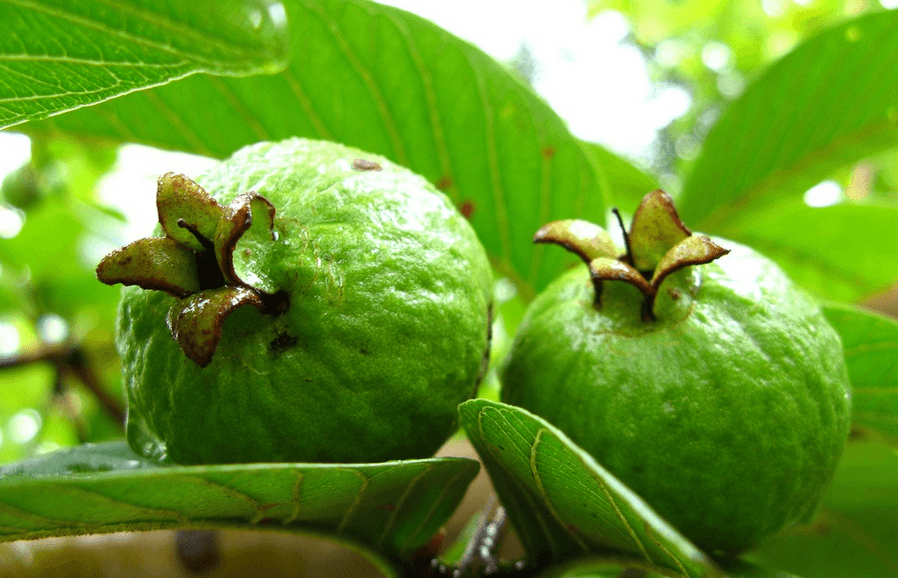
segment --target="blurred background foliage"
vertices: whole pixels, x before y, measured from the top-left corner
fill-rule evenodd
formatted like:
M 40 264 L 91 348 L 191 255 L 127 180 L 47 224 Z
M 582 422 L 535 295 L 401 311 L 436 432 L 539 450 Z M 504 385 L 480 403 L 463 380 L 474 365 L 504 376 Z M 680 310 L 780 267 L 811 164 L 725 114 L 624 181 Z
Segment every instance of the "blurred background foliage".
M 75 443 L 100 441 L 121 436 L 122 388 L 113 341 L 117 290 L 96 282 L 93 269 L 104 253 L 132 239 L 124 216 L 102 196 L 100 183 L 118 168 L 119 149 L 94 142 L 76 142 L 52 136 L 34 137 L 4 134 L 18 148 L 30 147 L 30 161 L 6 174 L 0 192 L 0 384 L 0 461 L 10 461 Z M 621 42 L 636 47 L 646 60 L 653 88 L 679 87 L 691 96 L 688 111 L 662 129 L 644 157 L 632 160 L 645 167 L 648 178 L 625 167 L 613 178 L 637 191 L 655 181 L 674 193 L 700 150 L 705 136 L 727 106 L 766 66 L 812 35 L 848 18 L 893 7 L 884 2 L 857 0 L 735 0 L 724 2 L 705 0 L 610 0 L 588 2 L 590 19 L 614 10 L 629 23 L 629 32 Z M 848 198 L 898 197 L 898 151 L 893 150 L 839 171 L 831 177 Z M 530 82 L 540 66 L 524 43 L 515 57 L 504 63 Z M 513 328 L 522 308 L 519 302 L 505 306 L 506 325 Z M 501 355 L 503 338 L 500 332 L 496 356 Z
M 593 17 L 607 10 L 615 10 L 625 15 L 632 26 L 628 41 L 639 47 L 648 61 L 650 78 L 656 86 L 680 86 L 690 94 L 692 103 L 688 111 L 664 128 L 653 146 L 648 160 L 649 170 L 659 176 L 659 180 L 675 193 L 680 185 L 679 176 L 687 173 L 692 161 L 700 155 L 703 141 L 730 101 L 742 94 L 743 90 L 770 64 L 810 37 L 849 18 L 897 7 L 895 1 L 855 0 L 733 0 L 725 2 L 706 0 L 687 0 L 680 2 L 661 0 L 598 0 L 590 2 L 590 13 Z M 833 180 L 840 184 L 849 199 L 898 198 L 898 152 L 891 151 L 833 174 Z

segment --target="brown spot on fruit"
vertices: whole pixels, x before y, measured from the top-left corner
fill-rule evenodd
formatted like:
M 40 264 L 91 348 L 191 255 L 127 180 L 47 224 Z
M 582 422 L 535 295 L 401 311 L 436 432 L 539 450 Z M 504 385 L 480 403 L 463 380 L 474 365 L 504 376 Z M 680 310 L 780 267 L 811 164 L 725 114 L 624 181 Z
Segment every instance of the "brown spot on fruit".
M 382 166 L 376 162 L 364 159 L 355 159 L 352 164 L 352 169 L 358 171 L 382 171 Z

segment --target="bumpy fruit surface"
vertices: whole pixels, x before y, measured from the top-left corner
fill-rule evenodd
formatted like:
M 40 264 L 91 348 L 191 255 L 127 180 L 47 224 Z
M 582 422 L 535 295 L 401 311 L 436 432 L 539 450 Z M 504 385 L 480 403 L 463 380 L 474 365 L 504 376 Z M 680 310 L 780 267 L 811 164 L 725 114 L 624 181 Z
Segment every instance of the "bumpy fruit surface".
M 207 214 L 239 214 L 194 201 L 196 212 L 184 222 L 174 209 L 159 209 L 176 239 L 187 230 L 216 231 L 180 242 L 195 247 L 186 253 L 158 241 L 143 253 L 151 261 L 160 245 L 166 266 L 196 258 L 199 282 L 177 280 L 168 292 L 129 287 L 123 289 L 117 340 L 129 402 L 127 428 L 130 444 L 143 455 L 164 456 L 177 463 L 263 462 L 370 462 L 430 456 L 456 428 L 456 405 L 473 395 L 489 340 L 491 276 L 487 258 L 473 230 L 448 200 L 422 178 L 375 155 L 331 143 L 295 139 L 246 147 L 195 181 L 222 205 L 252 210 L 252 228 L 227 251 L 230 220 L 209 225 Z M 186 186 L 187 178 L 167 176 L 159 191 Z M 116 267 L 133 267 L 131 257 L 123 254 L 108 257 Z M 256 197 L 237 198 L 250 190 L 268 201 L 271 211 Z M 271 229 L 254 227 L 273 213 Z M 223 322 L 211 347 L 206 339 Z
M 502 371 L 502 401 L 528 409 L 552 422 L 649 503 L 658 513 L 700 547 L 712 552 L 735 552 L 749 548 L 788 525 L 808 519 L 834 472 L 849 430 L 850 393 L 841 342 L 815 303 L 792 284 L 774 263 L 746 247 L 724 240 L 712 241 L 731 251 L 709 263 L 675 270 L 659 286 L 648 316 L 645 312 L 646 296 L 631 284 L 596 280 L 596 265 L 575 268 L 555 281 L 531 303 Z

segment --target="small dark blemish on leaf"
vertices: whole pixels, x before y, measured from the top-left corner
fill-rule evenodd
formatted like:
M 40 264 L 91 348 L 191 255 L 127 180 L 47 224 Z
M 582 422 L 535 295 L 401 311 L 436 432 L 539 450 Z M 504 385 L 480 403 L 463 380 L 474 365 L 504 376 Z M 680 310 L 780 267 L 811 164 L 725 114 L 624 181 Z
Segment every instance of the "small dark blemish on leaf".
M 471 217 L 475 209 L 475 206 L 473 202 L 469 200 L 465 200 L 467 201 L 462 202 L 459 208 L 459 210 L 463 217 L 470 220 Z
M 449 176 L 444 176 L 436 182 L 436 186 L 439 190 L 444 191 L 452 187 L 453 183 Z
M 298 342 L 298 340 L 295 336 L 284 333 L 279 333 L 276 338 L 269 343 L 268 349 L 270 353 L 278 355 L 295 346 Z
M 554 148 L 550 146 L 546 146 L 541 150 L 542 155 L 545 159 L 549 159 L 553 158 L 556 152 Z
M 307 383 L 311 383 L 313 380 L 310 378 L 306 378 L 303 380 Z
M 363 348 L 362 348 L 358 351 L 363 355 L 368 355 L 372 354 L 367 350 Z
M 388 511 L 395 511 L 396 509 L 396 505 L 394 504 L 386 504 L 379 506 L 380 509 Z
M 382 169 L 381 165 L 375 162 L 364 159 L 355 159 L 352 164 L 352 169 L 358 171 L 381 171 Z

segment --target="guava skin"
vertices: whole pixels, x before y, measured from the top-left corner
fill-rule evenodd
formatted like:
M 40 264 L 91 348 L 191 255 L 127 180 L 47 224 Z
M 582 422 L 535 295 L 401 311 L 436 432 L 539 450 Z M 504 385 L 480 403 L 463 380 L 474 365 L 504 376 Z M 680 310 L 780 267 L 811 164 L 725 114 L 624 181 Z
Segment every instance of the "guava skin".
M 162 292 L 125 286 L 120 308 L 118 342 L 129 403 L 127 431 L 131 446 L 140 453 L 185 464 L 259 462 L 374 462 L 431 456 L 457 427 L 457 404 L 473 396 L 488 340 L 492 287 L 490 266 L 475 233 L 446 197 L 420 177 L 380 157 L 336 144 L 294 139 L 277 143 L 260 143 L 239 151 L 196 181 L 224 205 L 246 190 L 261 194 L 276 207 L 274 246 L 244 263 L 243 279 L 250 279 L 255 270 L 288 296 L 286 309 L 278 314 L 263 313 L 255 307 L 239 307 L 225 320 L 221 340 L 210 364 L 204 369 L 186 357 L 166 327 L 166 315 L 176 298 Z M 376 162 L 382 170 L 359 170 L 352 160 L 360 158 Z M 255 256 L 255 245 L 238 246 L 236 251 Z
M 850 393 L 841 341 L 813 301 L 792 284 L 775 264 L 746 247 L 724 240 L 717 241 L 732 252 L 711 263 L 678 271 L 663 281 L 655 306 L 657 321 L 643 322 L 638 315 L 643 296 L 629 284 L 604 282 L 600 306 L 593 306 L 595 292 L 586 267 L 577 267 L 560 277 L 531 303 L 501 372 L 503 401 L 530 410 L 561 429 L 689 539 L 708 552 L 734 553 L 750 548 L 789 525 L 809 518 L 835 470 L 849 433 Z

